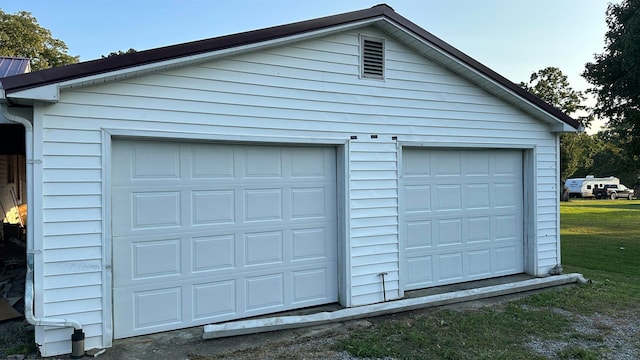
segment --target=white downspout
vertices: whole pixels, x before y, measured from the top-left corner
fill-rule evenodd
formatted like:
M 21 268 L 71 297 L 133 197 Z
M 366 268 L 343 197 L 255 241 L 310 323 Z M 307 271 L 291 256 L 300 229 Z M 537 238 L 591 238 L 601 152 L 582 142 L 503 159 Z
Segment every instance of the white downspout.
M 34 218 L 33 214 L 34 210 L 33 206 L 34 182 L 34 168 L 36 161 L 33 157 L 33 150 L 34 140 L 32 123 L 27 119 L 14 114 L 10 113 L 8 109 L 8 104 L 2 104 L 2 113 L 6 119 L 23 125 L 25 129 L 26 159 L 26 170 L 27 184 L 26 188 L 27 206 L 27 233 L 26 240 L 27 262 L 27 268 L 25 282 L 25 289 L 24 308 L 25 318 L 30 324 L 38 326 L 71 327 L 75 328 L 72 337 L 72 357 L 84 356 L 84 334 L 82 331 L 82 326 L 79 321 L 72 319 L 68 319 L 43 317 L 39 318 L 35 316 L 33 307 L 34 297 L 34 253 L 41 253 L 41 249 L 35 249 L 33 238 Z M 77 352 L 82 351 L 82 356 Z

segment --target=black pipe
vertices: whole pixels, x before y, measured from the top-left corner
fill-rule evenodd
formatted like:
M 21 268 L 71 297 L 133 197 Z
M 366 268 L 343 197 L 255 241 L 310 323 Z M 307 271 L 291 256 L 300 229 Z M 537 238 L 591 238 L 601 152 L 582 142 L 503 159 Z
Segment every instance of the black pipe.
M 85 333 L 80 329 L 74 329 L 71 339 L 72 343 L 72 349 L 71 358 L 78 359 L 76 358 L 81 358 L 85 356 L 84 345 Z

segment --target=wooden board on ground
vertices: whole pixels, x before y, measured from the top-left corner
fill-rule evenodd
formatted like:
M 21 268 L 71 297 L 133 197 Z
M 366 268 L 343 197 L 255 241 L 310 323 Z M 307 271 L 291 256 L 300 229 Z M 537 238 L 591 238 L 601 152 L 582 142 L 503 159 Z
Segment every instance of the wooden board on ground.
M 0 298 L 0 321 L 23 317 L 22 316 L 22 314 L 15 310 L 7 301 L 7 300 Z

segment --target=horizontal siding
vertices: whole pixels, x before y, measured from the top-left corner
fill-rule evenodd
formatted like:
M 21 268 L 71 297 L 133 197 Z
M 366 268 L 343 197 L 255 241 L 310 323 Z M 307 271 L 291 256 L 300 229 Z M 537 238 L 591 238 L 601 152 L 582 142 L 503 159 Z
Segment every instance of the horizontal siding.
M 47 306 L 48 316 L 54 317 L 59 316 L 68 316 L 69 312 L 69 308 L 73 308 L 76 313 L 82 313 L 89 312 L 94 313 L 102 310 L 102 300 L 99 296 L 98 298 L 67 301 L 68 302 L 49 303 Z
M 47 341 L 41 349 L 41 352 L 48 354 L 48 356 L 54 356 L 69 353 L 71 348 L 71 340 L 72 328 L 49 328 L 46 332 Z M 102 348 L 102 324 L 97 323 L 95 324 L 83 324 L 83 330 L 85 333 L 85 349 Z
M 349 226 L 351 305 L 359 305 L 383 301 L 379 272 L 387 272 L 387 299 L 399 295 L 399 278 L 397 164 L 397 144 L 390 137 L 437 146 L 499 146 L 536 148 L 537 238 L 540 270 L 556 260 L 557 225 L 556 142 L 547 125 L 533 119 L 519 110 L 387 37 L 387 77 L 384 81 L 359 79 L 359 35 L 385 36 L 375 29 L 364 29 L 300 43 L 91 87 L 63 90 L 58 103 L 42 107 L 42 203 L 44 262 L 42 281 L 45 287 L 44 311 L 63 315 L 66 301 L 78 301 L 78 316 L 94 316 L 102 311 L 97 300 L 106 284 L 102 284 L 103 259 L 103 229 L 110 226 L 108 219 L 103 219 L 105 174 L 101 167 L 105 159 L 102 129 L 136 130 L 146 132 L 202 134 L 203 139 L 286 137 L 302 144 L 313 138 L 333 139 L 338 143 L 347 142 L 354 134 L 359 139 L 349 142 L 348 187 Z M 63 353 L 69 349 L 67 332 L 46 329 L 44 341 L 48 356 Z M 91 324 L 87 344 L 100 348 L 102 329 L 99 324 Z M 63 284 L 73 278 L 72 285 Z
M 351 281 L 352 305 L 359 305 L 383 300 L 380 272 L 397 273 L 399 268 L 399 251 L 397 239 L 398 228 L 397 187 L 397 146 L 396 142 L 374 141 L 355 141 L 350 142 L 350 184 L 350 200 L 356 204 L 350 203 L 351 259 Z M 387 298 L 398 298 L 399 279 L 386 279 Z M 368 199 L 368 207 L 362 207 L 362 198 Z M 358 229 L 367 229 L 369 234 L 358 233 Z
M 55 236 L 48 236 L 46 242 L 44 242 L 44 250 L 56 249 L 73 248 L 77 248 L 78 246 L 87 247 L 102 246 L 102 235 L 99 231 L 95 233 L 83 234 L 66 234 Z

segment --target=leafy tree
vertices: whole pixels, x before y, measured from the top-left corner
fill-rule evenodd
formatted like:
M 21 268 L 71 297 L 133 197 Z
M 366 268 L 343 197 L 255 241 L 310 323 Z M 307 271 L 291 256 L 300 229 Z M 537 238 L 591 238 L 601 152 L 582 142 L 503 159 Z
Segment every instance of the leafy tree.
M 566 75 L 557 67 L 547 67 L 531 74 L 529 83 L 522 82 L 518 85 L 565 113 L 570 115 L 587 108 L 582 103 L 585 99 L 584 94 L 571 88 Z M 593 161 L 592 156 L 595 150 L 594 141 L 590 136 L 584 133 L 568 133 L 561 135 L 560 142 L 560 173 L 562 182 L 573 175 L 581 166 L 590 165 Z M 584 116 L 577 119 L 584 127 L 588 126 L 592 119 L 592 116 Z
M 107 58 L 121 55 L 130 53 L 134 53 L 138 51 L 136 49 L 131 48 L 126 51 L 119 50 L 116 52 L 112 52 L 105 56 L 106 55 L 102 55 L 101 58 Z
M 53 37 L 50 31 L 40 26 L 35 18 L 29 12 L 21 11 L 14 14 L 8 14 L 0 10 L 0 55 L 5 56 L 29 58 L 32 70 L 39 70 L 78 62 L 79 56 L 72 56 L 67 53 L 68 49 L 64 42 Z
M 605 48 L 603 53 L 595 55 L 595 61 L 586 64 L 585 70 L 582 75 L 589 82 L 595 86 L 590 91 L 596 95 L 598 102 L 594 109 L 596 114 L 608 120 L 608 128 L 610 140 L 615 142 L 623 151 L 622 158 L 632 166 L 637 167 L 640 163 L 640 0 L 625 0 L 618 4 L 609 4 L 607 10 L 607 20 L 608 30 L 605 36 Z
M 562 134 L 560 140 L 560 165 L 561 163 L 560 177 L 563 184 L 567 179 L 572 177 L 582 169 L 588 168 L 592 168 L 596 160 L 596 156 L 602 148 L 601 144 L 595 136 L 591 136 L 582 131 L 578 133 L 572 133 Z M 587 174 L 602 174 L 599 172 L 594 172 L 592 171 Z
M 569 83 L 566 75 L 564 75 L 560 69 L 556 67 L 547 67 L 531 74 L 529 83 L 522 82 L 518 84 L 526 90 L 539 97 L 546 102 L 569 115 L 573 114 L 580 110 L 585 110 L 587 107 L 581 104 L 586 98 L 582 92 L 572 89 Z M 586 128 L 593 118 L 587 116 L 576 119 Z

